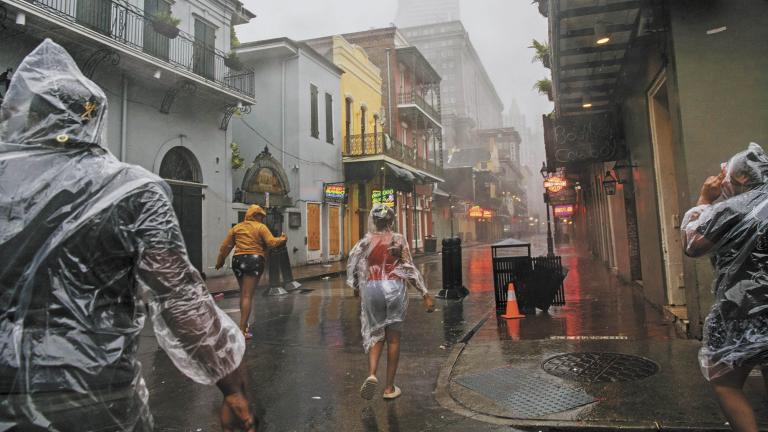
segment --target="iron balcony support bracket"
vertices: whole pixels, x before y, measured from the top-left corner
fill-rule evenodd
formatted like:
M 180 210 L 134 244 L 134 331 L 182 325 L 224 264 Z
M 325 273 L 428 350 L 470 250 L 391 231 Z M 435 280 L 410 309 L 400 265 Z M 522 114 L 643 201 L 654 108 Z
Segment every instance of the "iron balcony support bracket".
M 164 114 L 169 114 L 177 96 L 179 92 L 182 92 L 190 94 L 195 94 L 197 90 L 197 85 L 190 81 L 181 81 L 171 88 L 167 90 L 160 107 L 159 111 Z
M 240 115 L 247 114 L 251 113 L 251 105 L 245 105 L 241 106 L 235 105 L 227 105 L 224 110 L 224 115 L 221 122 L 220 128 L 222 131 L 226 131 L 233 115 L 236 114 Z
M 119 64 L 121 59 L 119 54 L 115 51 L 110 49 L 104 48 L 105 49 L 100 49 L 92 53 L 84 63 L 82 70 L 83 74 L 91 80 L 97 68 L 105 61 L 106 61 L 115 66 Z

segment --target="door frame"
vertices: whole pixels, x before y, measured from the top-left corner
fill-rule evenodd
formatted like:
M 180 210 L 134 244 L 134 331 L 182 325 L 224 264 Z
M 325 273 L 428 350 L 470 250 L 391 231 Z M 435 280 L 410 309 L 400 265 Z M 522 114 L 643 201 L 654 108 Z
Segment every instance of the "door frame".
M 679 264 L 674 264 L 670 258 L 670 243 L 674 243 L 674 238 L 679 240 L 680 236 L 674 226 L 669 230 L 665 219 L 668 215 L 670 205 L 675 206 L 668 200 L 673 199 L 677 204 L 676 213 L 672 212 L 671 217 L 676 217 L 679 224 L 680 216 L 680 205 L 678 198 L 679 185 L 675 176 L 671 177 L 674 184 L 674 192 L 670 192 L 663 185 L 668 183 L 668 176 L 662 175 L 662 168 L 660 155 L 659 132 L 657 123 L 656 96 L 663 87 L 667 93 L 667 105 L 670 127 L 670 151 L 674 152 L 674 135 L 672 129 L 672 116 L 669 98 L 669 85 L 667 70 L 666 68 L 660 70 L 653 82 L 646 92 L 646 98 L 654 171 L 654 179 L 656 188 L 657 210 L 661 244 L 662 269 L 665 298 L 667 305 L 686 306 L 686 293 L 683 280 L 684 268 L 682 253 L 682 243 L 679 248 L 680 258 Z
M 328 213 L 327 222 L 327 231 L 328 235 L 326 236 L 327 242 L 327 251 L 328 261 L 336 261 L 340 260 L 343 253 L 344 245 L 343 237 L 344 227 L 343 220 L 342 205 L 338 204 L 328 204 L 327 215 Z M 331 255 L 331 211 L 332 207 L 338 209 L 338 240 L 339 244 L 338 249 L 338 254 L 334 255 Z
M 322 262 L 323 256 L 323 237 L 324 232 L 323 221 L 323 206 L 322 202 L 311 201 L 307 201 L 305 205 L 306 222 L 306 230 L 305 232 L 307 240 L 305 247 L 306 249 L 306 259 L 307 263 L 318 263 Z M 309 249 L 309 229 L 310 225 L 309 218 L 309 212 L 308 210 L 310 205 L 318 205 L 318 218 L 319 242 L 320 246 L 318 250 L 314 251 Z

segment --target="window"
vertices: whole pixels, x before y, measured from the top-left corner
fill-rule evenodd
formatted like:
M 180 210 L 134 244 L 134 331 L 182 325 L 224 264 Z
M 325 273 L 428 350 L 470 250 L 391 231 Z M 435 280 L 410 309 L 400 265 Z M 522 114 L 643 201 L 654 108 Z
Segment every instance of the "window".
M 195 43 L 193 48 L 194 62 L 194 72 L 207 78 L 213 79 L 215 71 L 215 27 L 200 19 L 195 19 L 194 35 Z
M 310 85 L 311 97 L 311 136 L 315 138 L 319 138 L 318 111 L 318 89 L 315 85 Z
M 345 100 L 346 107 L 345 112 L 345 144 L 347 147 L 346 151 L 349 152 L 350 150 L 349 146 L 351 141 L 352 123 L 352 117 L 351 113 L 352 107 L 352 100 L 348 96 Z
M 327 143 L 333 144 L 334 140 L 333 121 L 333 100 L 331 94 L 325 93 L 325 109 L 326 125 L 325 123 L 326 131 L 326 139 Z

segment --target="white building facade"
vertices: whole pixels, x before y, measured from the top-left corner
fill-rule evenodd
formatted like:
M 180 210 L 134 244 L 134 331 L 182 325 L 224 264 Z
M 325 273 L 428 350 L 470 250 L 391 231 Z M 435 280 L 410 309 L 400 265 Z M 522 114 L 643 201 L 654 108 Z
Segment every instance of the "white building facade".
M 342 258 L 344 205 L 340 202 L 334 202 L 323 193 L 325 184 L 343 184 L 340 108 L 340 78 L 343 71 L 305 44 L 285 38 L 243 43 L 237 51 L 244 64 L 255 71 L 255 89 L 260 99 L 250 112 L 232 120 L 234 137 L 245 164 L 243 169 L 235 171 L 233 181 L 241 202 L 233 204 L 236 218 L 252 203 L 267 205 L 277 210 L 282 217 L 283 232 L 288 236 L 287 246 L 292 266 L 338 260 Z

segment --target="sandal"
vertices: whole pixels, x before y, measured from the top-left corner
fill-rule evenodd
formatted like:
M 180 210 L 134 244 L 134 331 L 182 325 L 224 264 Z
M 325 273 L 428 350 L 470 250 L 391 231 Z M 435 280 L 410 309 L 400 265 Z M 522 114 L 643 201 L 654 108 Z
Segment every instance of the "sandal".
M 382 397 L 384 398 L 382 399 L 389 400 L 394 399 L 400 396 L 401 396 L 402 393 L 400 388 L 396 386 L 394 386 L 394 391 L 391 393 L 384 393 Z
M 360 395 L 363 399 L 370 400 L 372 399 L 378 385 L 378 381 L 376 377 L 372 375 L 367 378 L 366 379 L 360 389 Z
M 253 338 L 253 336 L 252 332 L 249 327 L 244 331 L 243 330 L 243 335 L 246 340 L 249 340 Z

